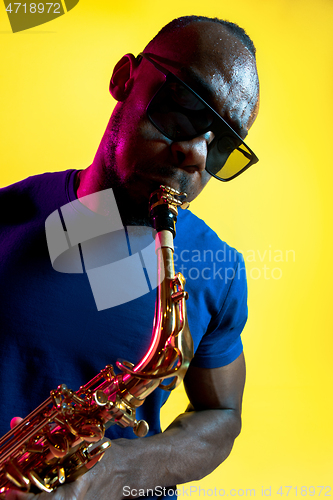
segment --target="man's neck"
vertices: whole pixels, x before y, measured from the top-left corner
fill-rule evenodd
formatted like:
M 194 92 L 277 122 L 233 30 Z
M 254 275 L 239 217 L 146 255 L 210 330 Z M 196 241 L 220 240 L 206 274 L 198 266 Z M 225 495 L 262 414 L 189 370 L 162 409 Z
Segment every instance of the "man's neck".
M 121 216 L 124 225 L 130 225 L 149 226 L 151 225 L 148 213 L 148 200 L 143 204 L 138 205 L 134 202 L 133 198 L 125 188 L 120 186 L 106 185 L 104 178 L 100 174 L 100 170 L 93 164 L 86 169 L 77 172 L 74 187 L 78 198 L 81 203 L 92 211 L 105 216 L 111 216 L 110 207 L 108 203 L 108 197 L 104 196 L 99 196 L 98 193 L 107 189 L 112 189 L 115 196 L 119 212 Z

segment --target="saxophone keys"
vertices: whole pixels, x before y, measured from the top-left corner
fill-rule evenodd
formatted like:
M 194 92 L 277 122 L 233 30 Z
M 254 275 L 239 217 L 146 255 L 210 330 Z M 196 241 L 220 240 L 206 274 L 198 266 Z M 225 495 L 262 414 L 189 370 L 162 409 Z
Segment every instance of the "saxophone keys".
M 188 293 L 186 291 L 182 290 L 181 290 L 174 293 L 173 293 L 171 297 L 173 301 L 178 302 L 184 298 L 186 301 L 188 297 Z
M 90 461 L 98 457 L 98 460 L 100 460 L 104 454 L 107 449 L 111 446 L 111 442 L 110 440 L 106 440 L 101 444 L 97 446 L 89 445 L 93 448 L 91 450 L 89 446 L 87 449 L 87 459 Z
M 95 443 L 101 440 L 104 436 L 105 429 L 103 423 L 97 419 L 93 418 L 86 420 L 81 424 L 77 430 L 78 436 L 84 440 L 89 443 Z
M 108 398 L 107 394 L 103 391 L 101 390 L 97 390 L 94 394 L 94 398 L 98 406 L 105 406 L 108 402 Z
M 60 484 L 64 484 L 66 479 L 66 477 L 64 468 L 59 467 L 58 470 L 58 479 Z
M 149 430 L 149 426 L 147 422 L 144 420 L 139 420 L 135 425 L 133 429 L 136 436 L 139 437 L 145 437 L 147 434 Z
M 83 474 L 95 466 L 97 462 L 99 462 L 103 457 L 106 451 L 111 445 L 111 441 L 107 438 L 103 443 L 95 445 L 96 444 L 91 444 L 86 448 L 82 450 L 83 455 L 86 459 L 85 463 L 79 470 L 79 475 Z
M 22 491 L 28 492 L 30 488 L 30 480 L 15 466 L 13 462 L 8 462 L 5 466 L 4 468 L 7 479 Z
M 57 458 L 62 458 L 66 456 L 68 454 L 69 450 L 69 441 L 67 437 L 63 432 L 59 431 L 60 432 L 49 433 L 47 437 L 47 441 L 48 443 L 49 449 L 53 456 Z
M 33 470 L 28 473 L 29 480 L 30 479 L 32 484 L 33 484 L 42 491 L 48 492 L 49 493 L 53 491 L 55 489 L 49 485 L 44 481 L 46 480 L 42 480 L 35 471 L 34 472 Z

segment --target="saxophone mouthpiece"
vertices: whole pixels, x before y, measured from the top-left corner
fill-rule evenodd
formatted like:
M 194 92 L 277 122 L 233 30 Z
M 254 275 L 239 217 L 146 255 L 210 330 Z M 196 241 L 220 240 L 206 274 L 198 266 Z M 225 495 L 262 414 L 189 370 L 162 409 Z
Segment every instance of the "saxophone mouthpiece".
M 175 238 L 176 232 L 175 228 L 178 214 L 178 207 L 186 209 L 190 204 L 184 201 L 187 195 L 187 194 L 179 191 L 168 186 L 161 185 L 159 189 L 155 191 L 151 194 L 149 202 L 150 212 L 150 217 L 152 221 L 154 229 L 158 232 L 165 230 L 170 231 Z

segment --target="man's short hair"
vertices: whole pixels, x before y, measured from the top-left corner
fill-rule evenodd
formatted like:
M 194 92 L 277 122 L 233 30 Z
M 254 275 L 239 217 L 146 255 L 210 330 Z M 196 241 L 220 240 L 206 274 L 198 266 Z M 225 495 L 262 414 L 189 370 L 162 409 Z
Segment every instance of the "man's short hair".
M 148 44 L 145 49 L 146 51 L 152 45 L 165 35 L 171 34 L 178 30 L 183 28 L 188 25 L 194 22 L 214 22 L 219 24 L 223 26 L 233 35 L 241 41 L 244 45 L 251 53 L 255 59 L 256 55 L 256 49 L 253 42 L 244 29 L 235 23 L 220 19 L 216 17 L 212 18 L 204 16 L 197 16 L 194 15 L 190 16 L 185 16 L 177 18 L 173 20 L 163 27 L 157 34 Z

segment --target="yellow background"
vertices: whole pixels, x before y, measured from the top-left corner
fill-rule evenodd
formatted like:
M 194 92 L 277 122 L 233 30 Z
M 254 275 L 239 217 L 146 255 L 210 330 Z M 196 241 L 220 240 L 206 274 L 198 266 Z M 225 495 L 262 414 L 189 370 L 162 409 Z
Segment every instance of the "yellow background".
M 236 22 L 246 29 L 256 43 L 261 84 L 261 111 L 247 141 L 261 161 L 238 179 L 225 184 L 213 180 L 192 207 L 221 237 L 244 253 L 249 275 L 249 321 L 243 335 L 248 372 L 244 406 L 243 430 L 229 459 L 212 474 L 193 486 L 202 488 L 200 498 L 211 493 L 209 489 L 225 489 L 225 496 L 251 496 L 247 489 L 255 489 L 256 498 L 271 486 L 271 497 L 282 498 L 277 492 L 279 487 L 292 486 L 289 497 L 301 496 L 301 486 L 332 486 L 332 328 L 331 324 L 332 306 L 331 221 L 332 149 L 333 4 L 331 0 L 249 0 L 200 2 L 196 0 L 121 2 L 82 0 L 73 10 L 50 23 L 13 35 L 3 5 L 0 6 L 1 81 L 1 187 L 39 172 L 85 167 L 90 164 L 114 104 L 108 93 L 108 81 L 113 66 L 125 52 L 138 53 L 160 27 L 176 16 L 191 14 L 216 16 Z M 186 405 L 183 393 L 177 390 L 163 413 L 164 425 Z M 191 498 L 199 498 L 198 490 Z M 289 490 L 283 487 L 284 498 Z

